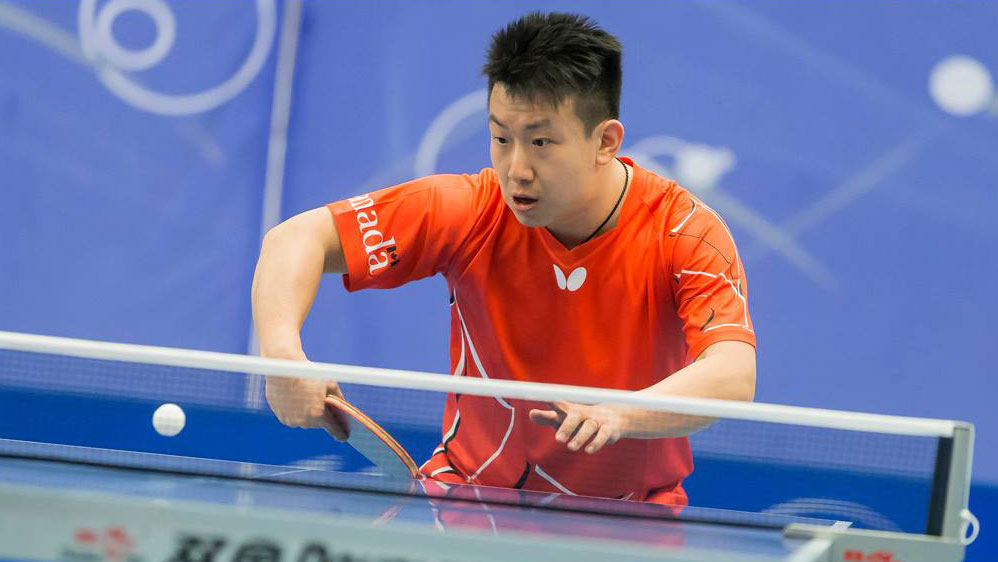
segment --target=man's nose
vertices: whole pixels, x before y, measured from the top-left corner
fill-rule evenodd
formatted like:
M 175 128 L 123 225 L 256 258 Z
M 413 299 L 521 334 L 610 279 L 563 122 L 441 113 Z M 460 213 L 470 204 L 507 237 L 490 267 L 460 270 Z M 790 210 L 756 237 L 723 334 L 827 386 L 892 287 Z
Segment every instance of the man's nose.
M 510 180 L 519 183 L 530 183 L 533 179 L 533 172 L 525 150 L 515 147 L 512 150 L 510 165 L 508 173 Z

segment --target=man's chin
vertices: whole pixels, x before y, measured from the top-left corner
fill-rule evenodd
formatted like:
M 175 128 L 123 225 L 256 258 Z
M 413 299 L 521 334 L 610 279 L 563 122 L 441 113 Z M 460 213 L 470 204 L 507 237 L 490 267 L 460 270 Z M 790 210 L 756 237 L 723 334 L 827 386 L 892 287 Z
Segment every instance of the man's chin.
M 514 209 L 511 209 L 513 215 L 523 226 L 536 228 L 539 227 L 543 227 L 547 225 L 547 221 L 546 221 L 532 213 L 526 213 L 520 212 Z

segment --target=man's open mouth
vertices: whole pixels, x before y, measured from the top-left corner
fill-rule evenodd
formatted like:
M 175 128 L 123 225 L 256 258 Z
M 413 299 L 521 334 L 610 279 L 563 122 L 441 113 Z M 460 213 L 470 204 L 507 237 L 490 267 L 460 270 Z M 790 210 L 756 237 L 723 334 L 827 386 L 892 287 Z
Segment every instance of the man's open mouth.
M 526 212 L 534 208 L 538 200 L 536 198 L 525 196 L 512 196 L 512 208 L 519 212 Z

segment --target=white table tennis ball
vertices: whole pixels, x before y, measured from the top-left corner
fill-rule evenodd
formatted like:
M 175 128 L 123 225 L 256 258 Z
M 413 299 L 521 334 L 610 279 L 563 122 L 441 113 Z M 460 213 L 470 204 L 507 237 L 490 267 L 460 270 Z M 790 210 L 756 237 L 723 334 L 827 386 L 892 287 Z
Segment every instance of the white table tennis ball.
M 161 435 L 169 437 L 177 436 L 183 429 L 186 422 L 186 417 L 184 412 L 178 405 L 171 403 L 166 403 L 159 406 L 155 411 L 153 415 L 152 422 L 155 431 Z

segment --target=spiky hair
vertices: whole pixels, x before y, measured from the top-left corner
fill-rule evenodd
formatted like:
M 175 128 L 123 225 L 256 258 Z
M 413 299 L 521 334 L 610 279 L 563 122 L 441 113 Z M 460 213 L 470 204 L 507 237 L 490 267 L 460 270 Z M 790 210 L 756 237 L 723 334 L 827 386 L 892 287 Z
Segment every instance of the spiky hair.
M 574 100 L 575 112 L 582 122 L 587 136 L 602 120 L 618 118 L 622 77 L 621 54 L 622 49 L 618 40 L 586 17 L 574 14 L 533 12 L 514 21 L 493 35 L 483 72 L 487 76 L 490 96 L 496 83 L 502 83 L 511 97 L 558 105 L 570 98 Z

